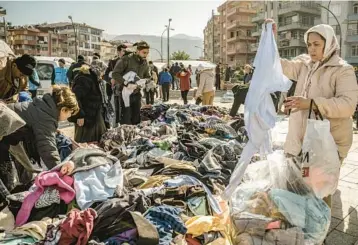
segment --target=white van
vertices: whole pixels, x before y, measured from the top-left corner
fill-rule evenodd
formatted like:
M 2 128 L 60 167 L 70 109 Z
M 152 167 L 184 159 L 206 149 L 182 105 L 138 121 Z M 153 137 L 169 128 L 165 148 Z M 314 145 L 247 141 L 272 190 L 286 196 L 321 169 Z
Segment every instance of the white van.
M 68 69 L 74 61 L 72 58 L 64 57 L 53 57 L 39 56 L 35 56 L 36 61 L 37 59 L 37 64 L 36 69 L 40 80 L 41 86 L 42 87 L 38 89 L 37 96 L 41 96 L 46 93 L 50 93 L 52 88 L 51 85 L 51 78 L 54 68 L 59 67 L 58 60 L 62 58 L 66 61 L 65 67 Z

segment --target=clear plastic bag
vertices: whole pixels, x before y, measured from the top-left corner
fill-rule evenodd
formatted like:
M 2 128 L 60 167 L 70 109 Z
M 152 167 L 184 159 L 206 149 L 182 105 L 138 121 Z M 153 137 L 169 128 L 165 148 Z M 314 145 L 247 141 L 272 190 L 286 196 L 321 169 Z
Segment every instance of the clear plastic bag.
M 332 194 L 336 191 L 339 179 L 340 165 L 341 165 L 336 144 L 330 132 L 330 122 L 327 120 L 320 120 L 308 119 L 305 135 L 302 147 L 302 172 L 305 183 L 311 187 L 316 196 L 322 198 Z
M 331 216 L 330 209 L 324 201 L 316 196 L 303 180 L 297 159 L 286 159 L 283 151 L 276 151 L 267 156 L 267 160 L 253 163 L 249 165 L 243 177 L 243 181 L 236 189 L 230 199 L 230 216 L 235 229 L 235 233 L 233 237 L 234 244 L 264 244 L 269 245 L 273 244 L 298 245 L 315 244 L 320 245 L 324 240 L 328 232 Z
M 277 121 L 274 128 L 271 131 L 271 139 L 273 150 L 279 150 L 283 149 L 286 138 L 287 137 L 289 121 L 288 118 L 284 118 L 284 119 Z

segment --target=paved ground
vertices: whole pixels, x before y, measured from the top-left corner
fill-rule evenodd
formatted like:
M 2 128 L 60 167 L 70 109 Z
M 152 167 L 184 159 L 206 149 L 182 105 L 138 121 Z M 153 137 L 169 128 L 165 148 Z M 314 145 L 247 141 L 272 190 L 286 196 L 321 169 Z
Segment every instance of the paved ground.
M 353 145 L 346 160 L 345 158 L 344 164 L 341 170 L 338 189 L 333 197 L 332 216 L 332 220 L 330 230 L 326 242 L 327 245 L 358 245 L 358 135 L 354 133 Z
M 358 134 L 354 134 L 353 145 L 349 154 L 345 160 L 341 170 L 338 189 L 333 197 L 332 214 L 332 220 L 329 232 L 326 241 L 326 245 L 358 245 Z M 74 126 L 68 126 L 61 129 L 67 136 L 73 137 L 74 131 Z M 231 103 L 220 103 L 220 98 L 215 96 L 214 105 L 229 108 L 231 107 Z M 171 99 L 170 103 L 176 103 L 180 104 L 184 102 L 178 98 L 179 99 Z M 189 97 L 189 103 L 194 103 L 193 97 Z M 239 112 L 243 112 L 243 107 L 241 107 Z

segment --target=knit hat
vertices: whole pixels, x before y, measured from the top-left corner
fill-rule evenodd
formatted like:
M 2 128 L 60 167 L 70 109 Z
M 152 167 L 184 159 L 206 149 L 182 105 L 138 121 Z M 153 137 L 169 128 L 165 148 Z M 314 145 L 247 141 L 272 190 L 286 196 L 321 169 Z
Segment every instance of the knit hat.
M 93 59 L 100 59 L 100 54 L 96 53 L 93 54 Z
M 15 63 L 17 66 L 17 67 L 21 72 L 22 73 L 27 76 L 31 76 L 36 66 L 36 60 L 34 57 L 27 54 L 22 55 L 22 56 L 15 59 Z

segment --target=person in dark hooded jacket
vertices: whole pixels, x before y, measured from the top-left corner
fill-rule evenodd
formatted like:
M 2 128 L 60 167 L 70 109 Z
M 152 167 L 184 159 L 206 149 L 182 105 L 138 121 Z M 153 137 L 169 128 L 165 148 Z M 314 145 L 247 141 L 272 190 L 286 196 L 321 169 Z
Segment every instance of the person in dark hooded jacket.
M 79 105 L 79 113 L 68 120 L 75 123 L 75 141 L 80 143 L 99 142 L 102 135 L 106 131 L 106 127 L 103 115 L 103 99 L 100 84 L 102 82 L 101 75 L 101 68 L 93 66 L 83 65 L 73 82 L 72 90 L 75 94 Z
M 27 139 L 31 142 L 23 142 L 35 146 L 35 151 L 49 169 L 51 169 L 61 163 L 60 158 L 56 144 L 56 133 L 58 126 L 58 121 L 66 121 L 70 116 L 78 111 L 78 104 L 75 96 L 69 88 L 54 85 L 52 94 L 46 94 L 41 98 L 34 98 L 33 102 L 23 102 L 8 104 L 7 106 L 14 111 L 25 121 L 26 125 L 25 132 L 32 136 Z

